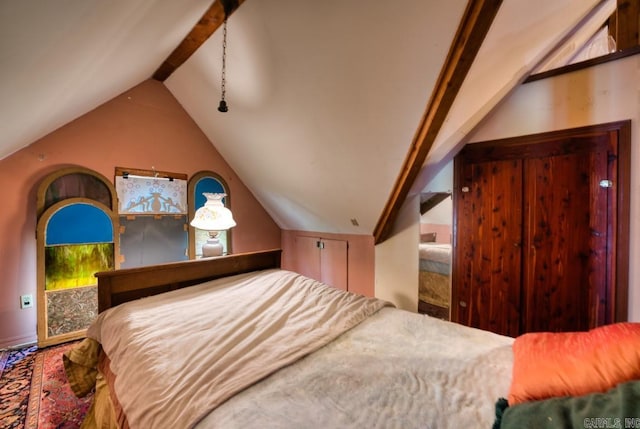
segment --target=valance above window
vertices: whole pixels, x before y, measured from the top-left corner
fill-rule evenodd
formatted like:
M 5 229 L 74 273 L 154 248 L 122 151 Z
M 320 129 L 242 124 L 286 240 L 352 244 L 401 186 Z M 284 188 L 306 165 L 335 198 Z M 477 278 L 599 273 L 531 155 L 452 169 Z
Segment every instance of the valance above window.
M 187 214 L 187 181 L 180 179 L 170 179 L 159 177 L 134 177 L 130 176 L 116 176 L 116 189 L 119 201 L 119 215 L 134 214 L 147 214 L 151 215 L 174 214 Z

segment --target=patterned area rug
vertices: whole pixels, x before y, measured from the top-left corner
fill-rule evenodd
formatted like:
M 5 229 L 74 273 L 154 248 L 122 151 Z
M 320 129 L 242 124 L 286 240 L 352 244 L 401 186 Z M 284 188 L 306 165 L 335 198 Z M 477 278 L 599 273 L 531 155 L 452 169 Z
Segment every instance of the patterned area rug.
M 33 363 L 37 350 L 35 346 L 19 350 L 0 352 L 0 421 L 3 429 L 23 428 L 26 416 L 29 399 L 30 386 Z
M 80 399 L 75 397 L 68 384 L 62 362 L 62 353 L 76 343 L 69 343 L 39 350 L 35 347 L 8 352 L 0 353 L 0 421 L 3 429 L 23 428 L 28 429 L 66 429 L 79 428 L 82 420 L 91 403 L 92 395 Z

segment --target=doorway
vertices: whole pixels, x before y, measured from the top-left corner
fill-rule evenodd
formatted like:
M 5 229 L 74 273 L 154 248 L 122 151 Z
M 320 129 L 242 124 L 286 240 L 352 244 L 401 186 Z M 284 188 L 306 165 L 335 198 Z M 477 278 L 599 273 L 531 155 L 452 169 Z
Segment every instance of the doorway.
M 420 212 L 419 267 L 419 286 L 418 309 L 419 313 L 425 314 L 445 320 L 450 320 L 452 243 L 452 226 L 453 206 L 450 192 L 426 192 L 421 194 Z

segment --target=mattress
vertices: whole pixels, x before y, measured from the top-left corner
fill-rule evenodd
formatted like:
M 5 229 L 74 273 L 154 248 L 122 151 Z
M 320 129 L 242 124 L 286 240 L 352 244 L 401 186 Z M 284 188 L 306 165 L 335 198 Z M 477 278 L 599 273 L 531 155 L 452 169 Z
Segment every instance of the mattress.
M 424 302 L 441 307 L 448 308 L 450 305 L 450 298 L 451 244 L 424 243 L 420 243 L 419 252 L 419 299 Z

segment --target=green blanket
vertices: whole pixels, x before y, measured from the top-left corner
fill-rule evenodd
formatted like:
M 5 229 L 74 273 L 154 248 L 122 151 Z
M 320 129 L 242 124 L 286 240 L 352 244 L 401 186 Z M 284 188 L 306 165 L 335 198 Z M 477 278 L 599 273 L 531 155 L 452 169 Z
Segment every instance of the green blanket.
M 508 406 L 507 402 L 502 398 L 496 403 L 496 421 L 493 429 L 520 429 L 595 428 L 640 428 L 640 379 L 620 384 L 606 393 L 597 393 L 575 397 L 560 397 Z

